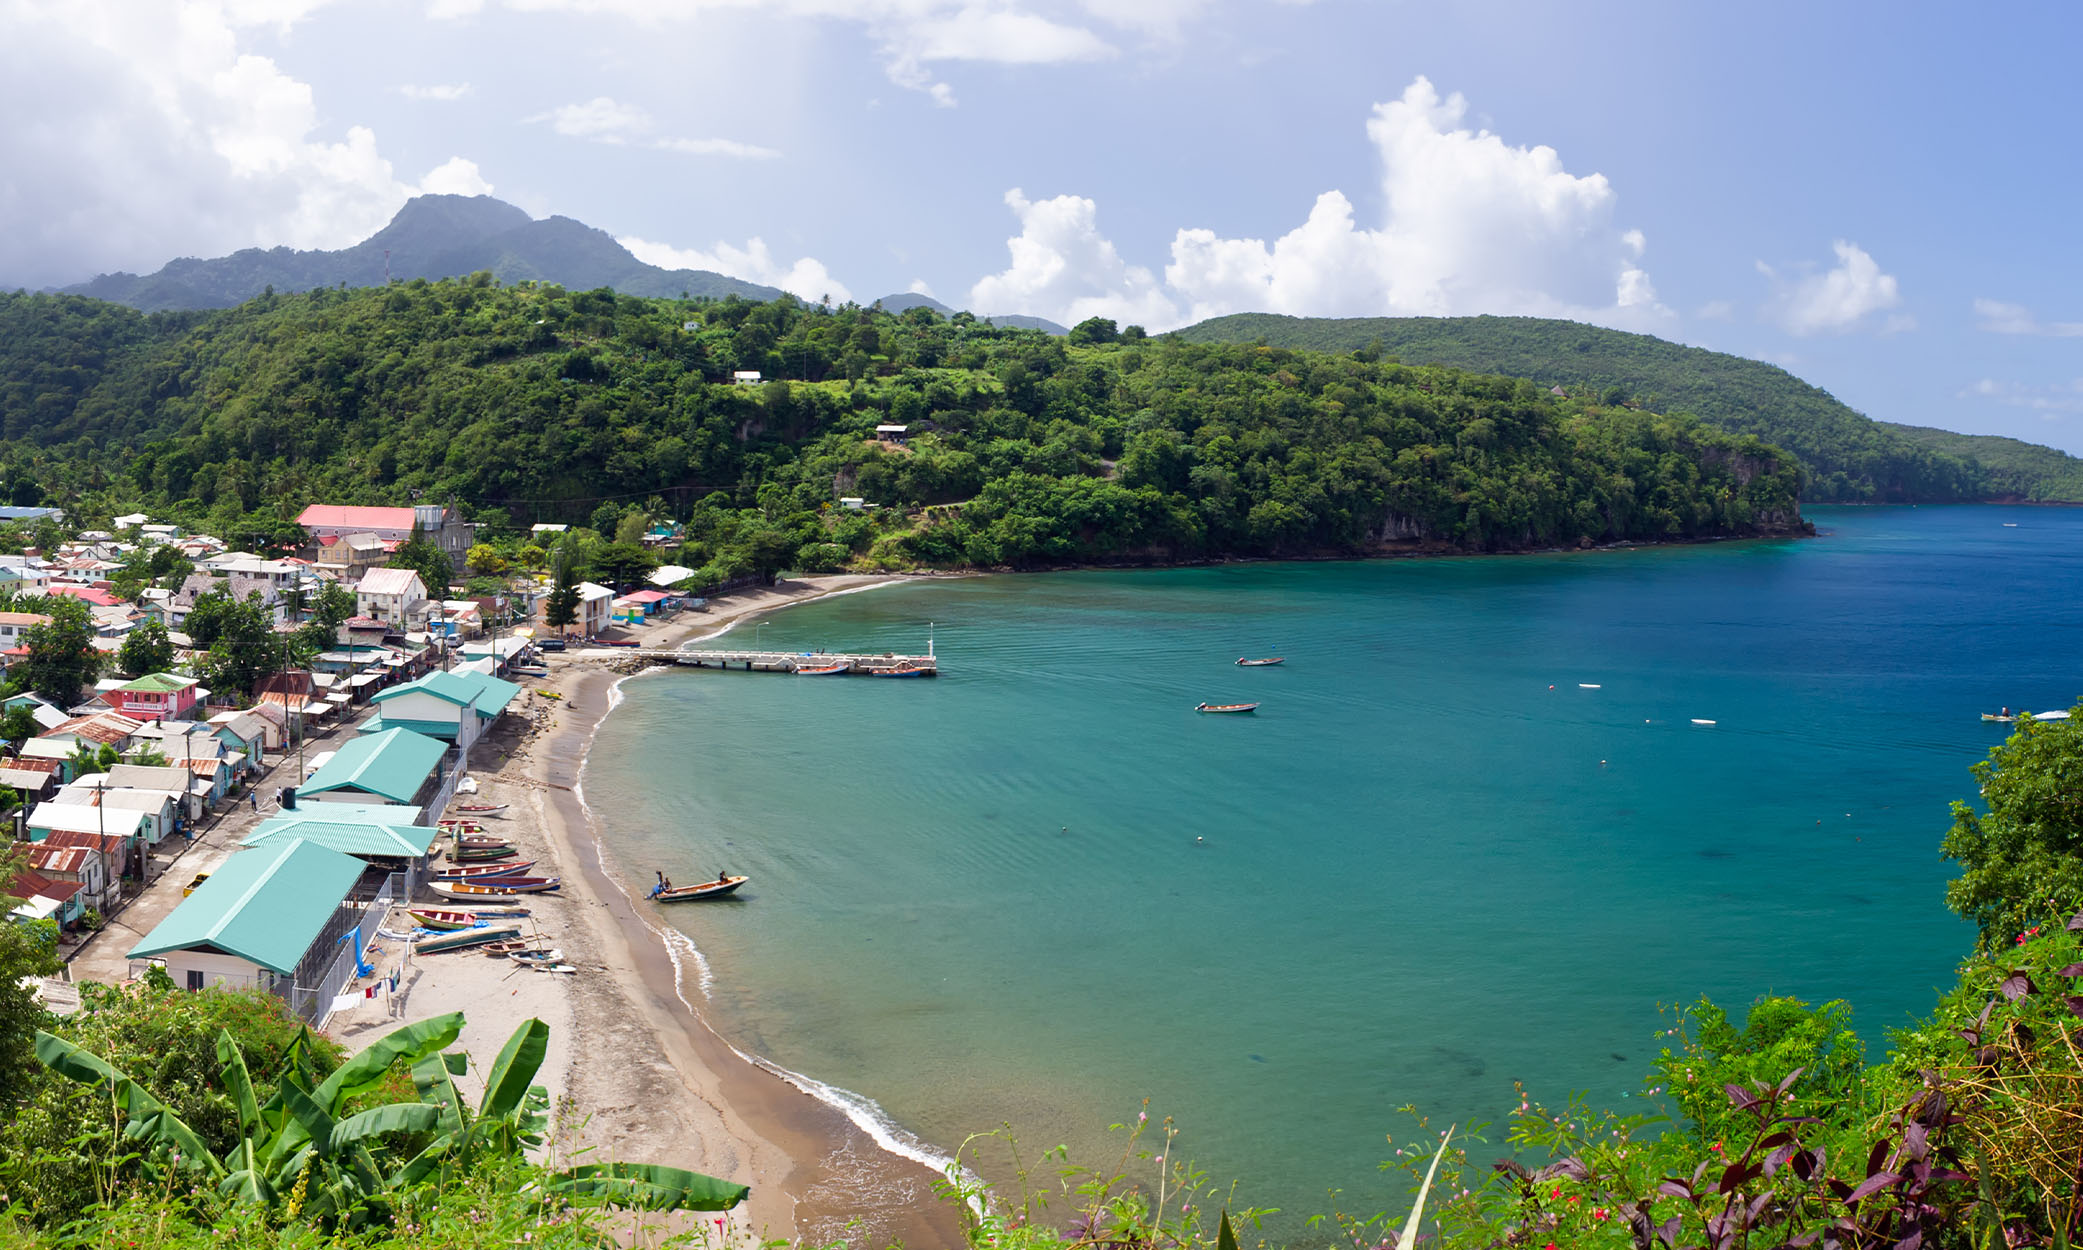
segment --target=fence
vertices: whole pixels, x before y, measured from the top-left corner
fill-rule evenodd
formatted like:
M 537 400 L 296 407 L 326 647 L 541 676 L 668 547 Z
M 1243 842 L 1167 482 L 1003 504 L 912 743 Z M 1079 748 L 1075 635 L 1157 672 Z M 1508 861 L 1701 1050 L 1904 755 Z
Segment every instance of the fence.
M 372 931 L 395 901 L 405 897 L 405 874 L 392 873 L 366 902 L 352 895 L 342 903 L 296 968 L 287 998 L 293 1011 L 321 1028 L 331 1013 L 332 1000 L 354 975 Z

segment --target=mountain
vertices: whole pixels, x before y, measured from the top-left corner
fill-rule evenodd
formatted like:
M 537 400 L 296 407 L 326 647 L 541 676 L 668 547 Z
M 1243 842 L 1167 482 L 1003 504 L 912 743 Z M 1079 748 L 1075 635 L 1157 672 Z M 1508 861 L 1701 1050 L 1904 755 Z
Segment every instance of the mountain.
M 621 293 L 646 296 L 772 299 L 781 291 L 704 270 L 666 270 L 640 261 L 606 233 L 564 216 L 535 221 L 524 210 L 488 196 L 426 195 L 407 201 L 389 224 L 365 241 L 341 250 L 246 249 L 216 260 L 179 259 L 150 275 L 106 274 L 62 291 L 123 304 L 149 312 L 232 307 L 272 289 L 288 292 L 343 285 L 354 287 L 383 285 L 386 279 L 440 279 L 489 270 L 500 282 L 547 281 L 575 291 L 611 287 Z
M 952 317 L 957 310 L 928 296 L 907 292 L 883 297 L 875 302 L 885 311 L 895 314 L 916 307 L 927 307 L 944 317 Z M 1052 335 L 1067 335 L 1069 329 L 1045 318 L 1021 314 L 995 314 L 982 318 L 986 323 L 995 327 L 1036 329 Z
M 1686 414 L 1733 433 L 1747 433 L 1796 453 L 1809 470 L 1803 498 L 1812 501 L 1954 501 L 2002 496 L 2041 501 L 2083 501 L 2083 462 L 2048 447 L 1898 426 L 1870 419 L 1783 369 L 1763 362 L 1575 322 L 1525 317 L 1323 319 L 1240 313 L 1204 322 L 1169 335 L 1190 342 L 1259 342 L 1282 347 L 1382 353 L 1410 363 L 1432 363 L 1523 377 L 1611 404 L 1628 403 L 1655 410 Z

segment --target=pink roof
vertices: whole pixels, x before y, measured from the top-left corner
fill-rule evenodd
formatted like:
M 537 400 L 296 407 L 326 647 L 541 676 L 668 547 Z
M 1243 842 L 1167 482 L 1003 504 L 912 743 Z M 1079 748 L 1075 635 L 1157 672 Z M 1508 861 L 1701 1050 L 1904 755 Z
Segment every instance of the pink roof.
M 313 504 L 307 507 L 298 518 L 299 524 L 308 527 L 359 531 L 382 529 L 412 529 L 416 517 L 412 507 L 374 507 Z
M 60 585 L 51 585 L 45 593 L 55 596 L 74 597 L 99 606 L 116 606 L 124 602 L 105 590 L 95 588 Z
M 671 593 L 655 590 L 642 590 L 625 596 L 625 602 L 640 604 L 657 603 L 674 597 Z

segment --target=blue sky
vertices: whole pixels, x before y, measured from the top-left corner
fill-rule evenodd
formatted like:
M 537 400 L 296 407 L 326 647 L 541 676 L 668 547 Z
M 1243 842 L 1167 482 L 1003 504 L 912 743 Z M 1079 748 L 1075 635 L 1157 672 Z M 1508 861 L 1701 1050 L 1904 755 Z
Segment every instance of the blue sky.
M 0 0 L 0 283 L 37 287 L 254 245 L 340 246 L 366 236 L 418 190 L 479 191 L 607 229 L 644 256 L 846 299 L 920 288 L 954 305 L 1072 320 L 1098 313 L 1163 329 L 1227 310 L 1339 315 L 1497 312 L 1573 316 L 1775 361 L 1880 419 L 2012 435 L 2083 452 L 2083 283 L 2078 283 L 2078 10 L 2049 4 L 1990 11 L 1906 5 L 1435 4 L 1229 0 Z

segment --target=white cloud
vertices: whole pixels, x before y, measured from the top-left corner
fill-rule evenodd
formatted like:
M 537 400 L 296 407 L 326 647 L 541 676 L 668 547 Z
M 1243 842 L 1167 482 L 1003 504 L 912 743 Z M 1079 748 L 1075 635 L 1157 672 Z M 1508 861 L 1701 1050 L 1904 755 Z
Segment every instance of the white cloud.
M 1023 228 L 1010 243 L 1011 266 L 979 282 L 970 297 L 977 312 L 1028 312 L 1070 323 L 1099 313 L 1157 328 L 1234 312 L 1259 311 L 1321 316 L 1511 314 L 1569 317 L 1639 328 L 1658 328 L 1671 319 L 1640 262 L 1648 243 L 1640 231 L 1615 227 L 1616 195 L 1603 175 L 1573 176 L 1550 147 L 1514 147 L 1495 134 L 1463 127 L 1468 104 L 1457 94 L 1442 99 L 1429 80 L 1419 76 L 1398 99 L 1377 106 L 1366 127 L 1379 158 L 1384 217 L 1378 228 L 1359 225 L 1352 200 L 1339 190 L 1321 193 L 1303 223 L 1274 240 L 1223 237 L 1206 228 L 1179 229 L 1160 284 L 1149 271 L 1126 263 L 1097 229 L 1094 202 L 1074 195 L 1031 203 L 1017 191 L 1007 196 Z
M 1842 333 L 1860 327 L 1871 315 L 1897 307 L 1902 302 L 1896 278 L 1882 271 L 1873 258 L 1855 243 L 1839 239 L 1832 244 L 1839 263 L 1829 270 L 1785 278 L 1761 260 L 1756 268 L 1771 282 L 1775 290 L 1766 310 L 1768 317 L 1792 334 L 1804 336 L 1820 333 Z M 1881 327 L 1884 333 L 1914 328 L 1914 321 L 1901 316 L 1888 318 Z
M 473 89 L 469 83 L 450 84 L 406 84 L 397 88 L 398 92 L 410 99 L 433 102 L 452 102 L 468 96 Z
M 523 119 L 530 123 L 548 122 L 556 134 L 614 146 L 636 145 L 651 149 L 696 155 L 759 159 L 777 158 L 781 153 L 773 149 L 729 139 L 656 136 L 657 123 L 645 109 L 603 96 L 583 103 L 568 104 Z
M 460 157 L 455 157 L 430 172 L 421 182 L 419 189 L 422 193 L 470 196 L 491 194 L 493 186 L 484 179 L 476 163 Z
M 1701 306 L 1695 313 L 1697 319 L 1709 321 L 1727 321 L 1732 319 L 1735 310 L 1732 303 L 1726 300 L 1712 300 Z
M 785 264 L 776 260 L 763 240 L 755 236 L 741 248 L 719 241 L 712 250 L 683 249 L 633 236 L 622 236 L 617 241 L 643 262 L 669 269 L 692 269 L 712 271 L 750 282 L 777 287 L 808 301 L 818 301 L 828 296 L 836 303 L 846 303 L 854 298 L 846 286 L 831 275 L 822 262 L 806 256 Z
M 419 186 L 398 176 L 366 127 L 326 132 L 310 87 L 247 48 L 252 27 L 283 28 L 318 7 L 316 0 L 264 5 L 257 0 L 0 0 L 0 113 L 18 122 L 0 129 L 0 210 L 11 227 L 0 239 L 0 285 L 68 283 L 114 268 L 154 269 L 176 254 L 216 254 L 249 245 L 340 247 L 374 233 Z M 458 184 L 462 167 L 452 160 L 430 177 L 446 187 Z
M 915 278 L 905 287 L 908 293 L 920 295 L 930 298 L 934 298 L 933 290 L 924 278 Z
M 1973 300 L 1973 311 L 1980 320 L 1978 328 L 1988 332 L 2006 334 L 2057 337 L 2083 337 L 2083 322 L 2039 322 L 2029 308 L 2022 305 L 1983 298 Z
M 2002 381 L 1985 377 L 1958 392 L 1958 398 L 1991 402 L 2033 411 L 2050 420 L 2074 413 L 2083 413 L 2083 377 L 2070 382 L 2047 385 L 2031 385 L 2014 381 Z

